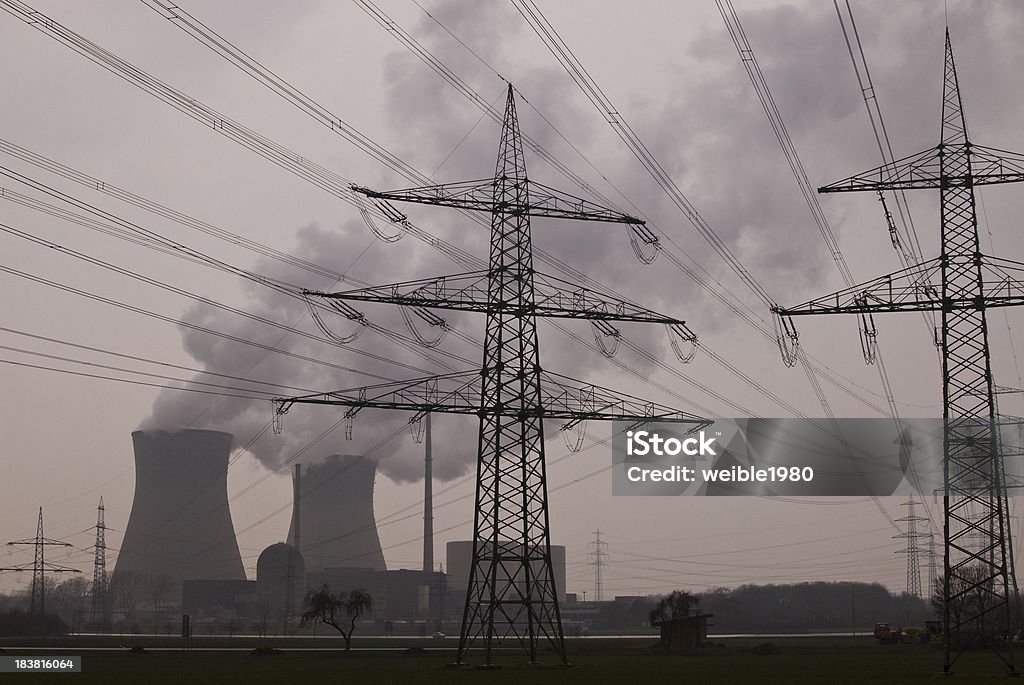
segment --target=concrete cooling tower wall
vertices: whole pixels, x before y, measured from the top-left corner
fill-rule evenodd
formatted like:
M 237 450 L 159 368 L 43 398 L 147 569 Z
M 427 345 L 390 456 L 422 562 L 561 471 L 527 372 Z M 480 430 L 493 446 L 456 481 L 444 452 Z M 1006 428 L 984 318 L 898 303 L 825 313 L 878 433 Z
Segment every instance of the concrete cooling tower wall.
M 328 568 L 364 568 L 382 571 L 386 570 L 373 512 L 373 492 L 377 463 L 356 455 L 333 455 L 321 462 L 303 466 L 300 489 L 301 529 L 298 548 L 305 562 L 307 573 L 321 573 Z M 295 518 L 294 515 L 287 539 L 289 545 L 295 545 Z
M 166 576 L 172 587 L 173 597 L 180 599 L 182 581 L 198 579 L 246 580 L 228 504 L 226 472 L 233 436 L 228 433 L 205 430 L 186 430 L 171 432 L 146 430 L 132 432 L 135 457 L 135 492 L 130 516 L 114 571 L 114 577 L 129 572 L 149 580 Z

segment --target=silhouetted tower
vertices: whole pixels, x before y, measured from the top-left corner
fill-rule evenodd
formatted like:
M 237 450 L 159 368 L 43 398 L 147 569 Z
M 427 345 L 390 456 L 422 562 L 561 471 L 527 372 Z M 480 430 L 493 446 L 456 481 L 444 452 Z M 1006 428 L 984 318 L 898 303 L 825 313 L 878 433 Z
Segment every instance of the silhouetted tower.
M 938 555 L 935 549 L 936 545 L 934 537 L 934 533 L 930 532 L 927 535 L 928 539 L 927 546 L 928 570 L 928 586 L 927 595 L 924 599 L 929 600 L 934 595 L 936 587 L 936 582 L 938 578 L 937 567 L 937 559 Z
M 424 448 L 424 511 L 423 570 L 424 574 L 433 572 L 433 547 L 434 543 L 433 532 L 432 465 L 432 441 L 431 416 L 428 412 L 423 419 L 425 425 Z
M 925 537 L 925 533 L 918 531 L 918 523 L 928 522 L 927 518 L 915 515 L 915 506 L 920 503 L 911 498 L 900 505 L 907 507 L 907 515 L 896 520 L 897 523 L 904 523 L 905 530 L 893 539 L 906 539 L 906 548 L 897 552 L 907 556 L 906 572 L 907 576 L 906 590 L 907 594 L 918 597 L 922 597 L 922 593 L 920 569 L 920 538 Z
M 72 547 L 70 543 L 49 539 L 44 536 L 43 525 L 42 507 L 39 507 L 37 534 L 34 538 L 8 542 L 8 546 L 23 545 L 32 545 L 34 549 L 34 559 L 31 567 L 33 575 L 31 588 L 30 619 L 34 630 L 41 631 L 45 630 L 45 575 L 52 573 L 79 573 L 80 570 L 49 563 L 45 561 L 45 548 L 49 546 Z M 29 569 L 29 565 L 25 564 L 18 566 L 0 568 L 0 571 L 22 572 Z
M 818 189 L 819 192 L 896 191 L 930 188 L 940 189 L 941 223 L 941 256 L 793 308 L 779 308 L 775 311 L 784 317 L 837 313 L 868 315 L 886 312 L 941 311 L 941 330 L 935 331 L 942 355 L 944 426 L 944 566 L 945 672 L 972 645 L 989 646 L 1014 674 L 1012 643 L 997 637 L 1011 633 L 1011 596 L 1016 585 L 1008 552 L 1010 530 L 997 423 L 986 318 L 987 308 L 1024 305 L 1024 283 L 1020 278 L 1021 263 L 980 253 L 974 186 L 1024 181 L 1024 155 L 974 144 L 969 140 L 948 29 L 946 30 L 941 139 L 937 147 Z
M 293 486 L 293 516 L 292 525 L 294 533 L 292 543 L 296 550 L 301 550 L 301 491 L 301 464 L 296 463 L 294 467 Z
M 592 551 L 588 552 L 588 558 L 593 560 L 587 563 L 594 567 L 595 601 L 603 601 L 603 570 L 608 564 L 607 560 L 608 554 L 605 550 L 607 543 L 602 541 L 599 528 L 594 534 L 596 539 L 590 543 Z
M 108 578 L 106 570 L 105 517 L 105 509 L 102 496 L 97 509 L 96 538 L 94 546 L 94 562 L 90 621 L 102 630 L 109 628 L 110 622 L 110 617 L 108 593 Z
M 457 659 L 462 664 L 475 640 L 482 640 L 487 664 L 505 639 L 515 640 L 535 663 L 542 639 L 565 662 L 566 653 L 558 600 L 551 555 L 544 448 L 543 419 L 560 419 L 564 431 L 588 420 L 624 420 L 626 427 L 650 421 L 686 423 L 694 430 L 710 422 L 678 411 L 544 371 L 540 364 L 536 323 L 538 317 L 587 319 L 612 336 L 620 333 L 606 321 L 629 321 L 667 324 L 674 336 L 696 342 L 685 322 L 544 274 L 534 270 L 530 221 L 532 216 L 643 225 L 644 221 L 528 180 L 512 89 L 509 84 L 495 176 L 481 180 L 387 192 L 355 187 L 356 191 L 382 202 L 403 201 L 487 212 L 491 215 L 490 250 L 487 270 L 337 293 L 306 291 L 307 295 L 324 298 L 349 320 L 366 320 L 344 301 L 385 302 L 407 306 L 417 313 L 427 307 L 479 312 L 486 315 L 482 368 L 438 376 L 275 401 L 279 416 L 296 403 L 347 405 L 346 418 L 367 407 L 411 410 L 415 422 L 428 412 L 464 413 L 480 417 L 472 558 Z M 396 209 L 388 207 L 398 221 L 404 216 Z

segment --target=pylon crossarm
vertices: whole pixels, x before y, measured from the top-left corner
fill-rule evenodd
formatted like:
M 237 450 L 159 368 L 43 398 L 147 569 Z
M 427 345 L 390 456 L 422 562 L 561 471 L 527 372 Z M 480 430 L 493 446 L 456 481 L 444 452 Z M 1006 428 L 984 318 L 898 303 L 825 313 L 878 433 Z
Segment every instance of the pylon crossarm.
M 48 573 L 81 573 L 80 569 L 57 565 L 47 562 L 43 563 L 43 569 Z
M 667 406 L 622 394 L 596 385 L 585 383 L 557 374 L 541 372 L 540 406 L 520 406 L 510 405 L 482 407 L 480 391 L 481 372 L 473 371 L 422 378 L 398 383 L 383 384 L 288 398 L 273 399 L 276 414 L 284 414 L 295 404 L 314 404 L 349 407 L 348 415 L 353 415 L 363 408 L 395 409 L 416 412 L 416 416 L 425 412 L 468 414 L 478 415 L 482 412 L 509 417 L 525 416 L 568 421 L 565 427 L 572 427 L 584 420 L 627 420 L 638 424 L 648 422 L 666 422 L 692 424 L 694 430 L 709 425 L 710 421 Z
M 946 187 L 989 185 L 1024 181 L 1024 155 L 991 147 L 961 143 L 950 148 L 966 148 L 970 154 L 970 174 L 949 174 L 943 179 L 941 165 L 942 147 L 936 147 L 853 176 L 818 188 L 818 192 L 825 193 L 868 191 L 903 190 Z
M 984 303 L 986 307 L 1014 306 L 1024 304 L 1024 263 L 997 257 L 982 255 L 981 259 L 982 273 L 984 281 Z
M 661 314 L 626 300 L 603 295 L 565 280 L 542 273 L 534 273 L 536 316 L 559 318 L 575 318 L 605 321 L 617 321 L 651 323 L 660 323 L 672 326 L 681 337 L 688 340 L 695 340 L 697 335 L 687 328 L 684 320 Z
M 362 186 L 352 186 L 352 190 L 372 198 L 390 201 L 409 202 L 493 213 L 506 211 L 540 217 L 556 218 L 641 225 L 646 224 L 643 220 L 597 204 L 593 202 L 532 181 L 529 182 L 528 202 L 513 207 L 495 200 L 495 185 L 501 178 L 484 179 L 388 191 L 376 191 Z
M 634 426 L 649 422 L 660 422 L 684 424 L 691 424 L 691 431 L 711 425 L 712 421 L 663 405 L 645 400 L 595 385 L 582 382 L 560 374 L 542 371 L 541 376 L 542 399 L 546 414 L 544 418 L 559 418 L 569 420 L 561 429 L 569 429 L 586 420 L 620 420 L 633 422 Z
M 940 149 L 935 147 L 876 168 L 818 188 L 818 193 L 828 193 L 929 188 L 937 188 L 940 180 Z
M 999 149 L 986 146 L 971 144 L 970 151 L 973 185 L 989 185 L 1024 181 L 1024 154 Z
M 475 271 L 427 279 L 423 279 L 332 293 L 304 289 L 303 294 L 335 301 L 343 300 L 379 302 L 417 307 L 429 307 L 475 311 L 486 311 L 488 271 Z
M 48 538 L 31 538 L 22 540 L 12 541 L 5 543 L 9 546 L 16 545 L 51 545 L 67 547 L 71 547 L 74 546 L 70 543 L 65 542 Z
M 54 565 L 47 562 L 42 567 L 45 573 L 82 573 L 79 569 Z M 28 563 L 20 566 L 10 567 L 4 567 L 0 568 L 0 572 L 16 572 L 33 571 L 34 567 L 33 563 Z
M 414 379 L 395 383 L 388 383 L 302 396 L 274 399 L 275 414 L 280 415 L 287 413 L 293 404 L 315 404 L 350 407 L 350 411 L 345 414 L 352 417 L 361 408 L 401 409 L 419 412 L 433 411 L 447 413 L 479 414 L 480 407 L 479 371 L 475 370 Z
M 785 317 L 821 314 L 852 313 L 860 314 L 905 311 L 935 310 L 941 307 L 942 301 L 939 289 L 941 263 L 939 259 L 932 259 L 908 268 L 804 303 L 793 307 L 776 309 L 776 313 Z
M 501 303 L 488 298 L 488 271 L 475 271 L 464 273 L 332 293 L 304 289 L 303 295 L 327 299 L 335 302 L 345 300 L 387 303 L 411 307 L 425 307 L 486 313 L 532 314 L 540 317 L 669 324 L 683 339 L 696 340 L 696 335 L 687 328 L 684 320 L 661 314 L 623 299 L 608 297 L 558 278 L 534 272 L 535 295 L 532 303 Z

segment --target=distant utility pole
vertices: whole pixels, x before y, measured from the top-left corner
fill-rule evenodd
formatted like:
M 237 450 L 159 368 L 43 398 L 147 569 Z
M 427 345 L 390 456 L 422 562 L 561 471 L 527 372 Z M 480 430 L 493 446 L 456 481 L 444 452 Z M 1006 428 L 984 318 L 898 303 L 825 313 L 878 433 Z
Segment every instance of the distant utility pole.
M 106 555 L 105 532 L 105 509 L 102 496 L 97 509 L 96 538 L 94 546 L 94 561 L 91 610 L 90 621 L 102 632 L 110 627 L 110 608 L 108 594 L 108 579 L 105 560 Z
M 34 545 L 34 560 L 31 565 L 25 564 L 17 566 L 0 568 L 0 572 L 8 571 L 13 572 L 22 572 L 31 568 L 33 573 L 31 591 L 30 620 L 34 629 L 41 631 L 45 630 L 45 587 L 44 578 L 46 573 L 80 573 L 80 570 L 52 564 L 45 562 L 44 551 L 46 546 L 72 547 L 70 543 L 45 538 L 43 532 L 43 525 L 42 506 L 39 510 L 36 538 L 8 542 L 7 546 L 22 545 Z
M 914 507 L 919 503 L 912 498 L 900 505 L 908 508 L 906 516 L 896 520 L 896 522 L 905 524 L 905 531 L 893 537 L 893 539 L 906 539 L 906 548 L 895 553 L 907 555 L 907 565 L 906 570 L 907 576 L 906 591 L 908 595 L 922 597 L 922 591 L 920 571 L 920 550 L 919 539 L 928 535 L 918 531 L 917 524 L 929 521 L 925 517 L 917 516 Z
M 594 532 L 595 540 L 589 543 L 594 550 L 588 553 L 588 558 L 593 559 L 589 564 L 594 567 L 595 579 L 595 601 L 601 601 L 604 599 L 603 594 L 603 570 L 608 564 L 607 560 L 608 554 L 605 550 L 607 543 L 601 540 L 601 533 L 599 529 Z

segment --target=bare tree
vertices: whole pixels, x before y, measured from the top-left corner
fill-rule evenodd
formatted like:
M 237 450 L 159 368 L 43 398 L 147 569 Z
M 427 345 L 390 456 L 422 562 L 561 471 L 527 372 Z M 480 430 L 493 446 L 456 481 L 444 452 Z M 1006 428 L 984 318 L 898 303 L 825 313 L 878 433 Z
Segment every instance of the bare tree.
M 80 576 L 76 576 L 57 583 L 48 589 L 48 596 L 52 610 L 59 614 L 69 625 L 72 631 L 80 630 L 86 608 L 86 599 L 89 593 L 89 582 Z
M 304 598 L 304 606 L 306 610 L 301 619 L 303 624 L 321 622 L 335 628 L 344 638 L 346 651 L 351 649 L 351 638 L 360 615 L 372 608 L 372 598 L 368 593 L 361 589 L 335 594 L 331 592 L 328 585 L 324 584 L 319 590 L 308 590 Z M 348 618 L 348 626 L 347 631 L 343 623 Z
M 969 643 L 979 637 L 984 643 L 990 637 L 985 633 L 992 632 L 992 626 L 986 628 L 981 617 L 991 609 L 998 600 L 995 591 L 996 579 L 983 564 L 964 567 L 951 581 L 950 594 L 953 598 L 949 606 L 949 616 L 950 624 L 946 630 L 955 630 L 954 641 Z M 944 576 L 940 575 L 935 581 L 931 600 L 932 606 L 938 616 L 943 617 L 945 607 L 944 584 Z M 1008 625 L 1005 630 L 1010 630 Z
M 143 579 L 133 571 L 117 571 L 112 576 L 109 589 L 113 602 L 113 606 L 124 614 L 125 620 L 133 620 L 137 603 L 144 588 Z
M 150 575 L 145 584 L 145 588 L 152 603 L 154 625 L 154 629 L 158 626 L 164 606 L 164 603 L 170 592 L 173 586 L 173 582 L 167 574 Z
M 688 616 L 691 608 L 696 609 L 699 603 L 699 598 L 688 592 L 681 590 L 677 590 L 661 598 L 651 611 L 649 617 L 649 621 L 651 625 L 665 621 L 669 621 Z

